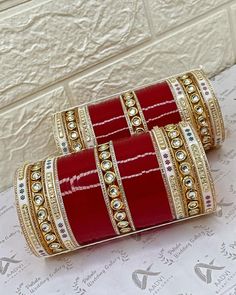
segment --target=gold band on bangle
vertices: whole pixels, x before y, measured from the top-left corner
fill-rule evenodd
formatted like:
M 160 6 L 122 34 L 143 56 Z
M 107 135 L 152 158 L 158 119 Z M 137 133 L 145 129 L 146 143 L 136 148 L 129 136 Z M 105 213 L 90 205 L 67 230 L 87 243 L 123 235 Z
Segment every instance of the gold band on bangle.
M 171 151 L 176 164 L 176 166 L 179 172 L 179 179 L 182 190 L 184 197 L 185 211 L 187 214 L 187 216 L 192 216 L 200 214 L 202 210 L 201 198 L 198 194 L 198 181 L 197 176 L 193 167 L 192 159 L 190 154 L 189 154 L 180 129 L 179 129 L 178 125 L 170 124 L 162 128 L 162 129 Z
M 172 215 L 174 219 L 180 219 L 186 217 L 185 209 L 184 207 L 181 190 L 179 184 L 177 176 L 178 174 L 175 163 L 173 160 L 166 141 L 163 132 L 161 128 L 156 127 L 155 126 L 151 132 L 151 136 L 154 144 L 154 148 L 156 153 L 158 162 L 161 169 L 163 181 L 166 189 Z
M 130 91 L 120 95 L 120 99 L 124 113 L 130 132 L 131 135 L 146 132 L 148 131 L 148 129 L 146 121 L 137 97 L 135 92 L 134 91 Z
M 26 164 L 18 169 L 15 176 L 15 195 L 16 205 L 18 216 L 22 230 L 28 245 L 31 251 L 37 256 L 46 256 L 47 254 L 44 249 L 41 245 L 41 242 L 38 237 L 34 224 L 33 220 L 30 213 L 30 208 L 28 191 L 26 179 L 26 171 L 28 166 Z
M 202 94 L 198 87 L 196 80 L 193 74 L 189 73 L 185 75 L 178 78 L 178 80 L 184 89 L 193 114 L 195 118 L 195 121 L 197 125 L 197 129 L 205 150 L 207 150 L 211 148 L 214 144 L 213 143 L 213 133 L 212 126 L 209 115 L 209 111 L 204 100 L 202 96 Z
M 45 250 L 49 255 L 61 252 L 67 250 L 60 238 L 56 230 L 55 224 L 47 198 L 45 190 L 44 181 L 44 171 L 43 162 L 39 162 L 28 166 L 26 178 L 27 178 L 28 189 L 30 196 L 30 203 L 31 213 L 38 235 Z
M 46 194 L 48 203 L 55 225 L 55 229 L 64 245 L 67 250 L 72 250 L 76 249 L 80 246 L 76 240 L 74 236 L 70 227 L 69 222 L 67 222 L 67 216 L 64 211 L 64 207 L 63 202 L 61 199 L 61 195 L 59 190 L 57 190 L 57 174 L 55 173 L 56 169 L 56 158 L 47 158 L 44 165 L 45 177 L 45 182 Z
M 55 113 L 53 117 L 54 124 L 53 125 L 53 132 L 55 141 L 59 152 L 63 152 L 63 154 L 68 154 L 70 150 L 69 150 L 67 137 L 66 136 L 66 132 L 64 126 L 62 117 L 62 113 Z
M 171 90 L 179 111 L 182 120 L 191 123 L 197 131 L 200 137 L 205 150 L 218 146 L 224 141 L 225 135 L 225 131 L 223 119 L 219 104 L 217 100 L 210 82 L 202 70 L 197 69 L 190 72 L 184 73 L 175 77 L 170 77 L 167 81 Z
M 78 108 L 74 108 L 66 111 L 62 113 L 62 116 L 64 124 L 66 131 L 66 135 L 69 146 L 70 152 L 77 152 L 83 150 L 81 149 L 85 149 L 85 145 L 84 140 L 81 133 L 79 121 Z
M 196 134 L 196 132 L 191 125 L 184 123 L 186 122 L 181 122 L 179 125 L 182 131 L 183 136 L 186 142 L 190 153 L 191 153 L 194 164 L 199 181 L 199 188 L 201 192 L 203 207 L 203 213 L 210 213 L 216 210 L 216 199 L 214 186 L 212 177 L 210 171 L 209 166 L 203 147 L 199 138 Z
M 196 70 L 192 72 L 195 77 L 202 94 L 203 97 L 208 109 L 209 109 L 209 116 L 213 130 L 214 130 L 214 146 L 218 146 L 219 145 L 224 141 L 225 137 L 225 130 L 224 126 L 223 117 L 220 108 L 219 103 L 216 97 L 213 89 L 211 83 L 203 71 L 204 70 Z
M 63 154 L 67 154 L 71 152 L 76 152 L 80 151 L 84 149 L 93 147 L 97 144 L 96 137 L 94 132 L 87 105 L 83 106 L 77 107 L 67 110 L 66 111 L 54 114 L 54 135 L 56 143 L 59 148 L 63 153 Z
M 96 144 L 97 146 L 97 142 L 93 127 L 89 113 L 87 104 L 78 108 L 79 120 L 79 124 L 86 148 L 90 148 L 95 146 Z
M 95 159 L 99 178 L 103 194 L 104 199 L 113 228 L 117 235 L 124 234 L 135 231 L 135 227 L 133 222 L 124 190 L 116 161 L 112 142 L 101 144 L 94 148 Z
M 195 121 L 194 121 L 191 110 L 186 98 L 186 95 L 181 85 L 178 81 L 176 77 L 172 77 L 168 79 L 167 82 L 171 91 L 179 111 L 182 121 L 185 121 L 194 124 Z

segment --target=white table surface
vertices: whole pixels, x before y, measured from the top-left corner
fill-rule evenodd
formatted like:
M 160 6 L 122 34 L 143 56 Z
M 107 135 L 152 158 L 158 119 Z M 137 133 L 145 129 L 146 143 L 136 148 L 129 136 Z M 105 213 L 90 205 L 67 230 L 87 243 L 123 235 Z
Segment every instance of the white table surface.
M 0 294 L 8 295 L 15 294 L 23 295 L 34 294 L 80 294 L 97 295 L 144 294 L 199 295 L 224 294 L 231 295 L 236 294 L 236 65 L 215 77 L 213 83 L 221 104 L 227 130 L 227 138 L 222 148 L 208 153 L 208 157 L 211 165 L 218 195 L 218 209 L 217 214 L 185 222 L 140 234 L 136 236 L 107 243 L 81 250 L 68 254 L 46 259 L 34 257 L 29 251 L 21 234 L 15 209 L 13 189 L 9 189 L 0 195 Z

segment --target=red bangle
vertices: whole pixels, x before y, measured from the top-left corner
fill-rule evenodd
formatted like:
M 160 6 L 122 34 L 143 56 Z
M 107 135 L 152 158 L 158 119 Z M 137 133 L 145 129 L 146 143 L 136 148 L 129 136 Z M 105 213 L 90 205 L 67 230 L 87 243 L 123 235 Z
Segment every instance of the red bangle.
M 79 248 L 135 233 L 181 220 L 213 212 L 216 208 L 214 187 L 205 154 L 199 138 L 191 125 L 187 123 L 179 123 L 160 128 L 155 127 L 152 131 L 114 142 L 110 141 L 87 150 L 56 158 L 51 158 L 32 164 L 25 165 L 17 171 L 15 179 L 16 202 L 20 223 L 27 241 L 33 253 L 39 256 L 48 256 L 74 250 Z
M 197 131 L 206 150 L 219 145 L 224 139 L 224 126 L 221 112 L 216 98 L 209 81 L 202 70 L 195 70 L 172 77 L 152 85 L 123 93 L 118 97 L 91 104 L 79 106 L 73 108 L 54 115 L 54 131 L 55 139 L 60 150 L 64 154 L 78 151 L 89 148 L 101 143 L 128 137 L 135 134 L 146 132 L 156 126 L 164 126 L 170 123 L 176 124 L 182 120 L 191 123 Z

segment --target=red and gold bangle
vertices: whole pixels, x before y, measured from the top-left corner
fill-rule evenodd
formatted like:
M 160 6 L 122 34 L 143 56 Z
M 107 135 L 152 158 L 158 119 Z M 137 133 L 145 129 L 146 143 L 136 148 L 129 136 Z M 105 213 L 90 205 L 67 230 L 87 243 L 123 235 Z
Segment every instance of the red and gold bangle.
M 215 193 L 211 175 L 203 147 L 192 126 L 187 123 L 179 123 L 156 128 L 152 131 L 120 141 L 101 144 L 85 151 L 55 158 L 50 158 L 20 168 L 16 175 L 15 187 L 17 208 L 22 230 L 33 253 L 39 256 L 49 256 L 70 251 L 146 230 L 173 223 L 177 221 L 210 213 L 216 211 Z
M 135 92 L 134 91 L 130 91 L 122 94 L 120 96 L 121 103 L 130 132 L 131 135 L 140 133 L 145 132 L 149 131 L 148 130 L 147 124 L 137 97 Z
M 112 225 L 117 235 L 124 234 L 135 231 L 135 227 L 132 218 L 127 201 L 119 172 L 112 142 L 102 144 L 94 148 L 96 163 L 101 186 L 105 202 Z
M 56 142 L 63 154 L 67 154 L 73 152 L 92 147 L 105 141 L 121 139 L 139 133 L 146 132 L 155 126 L 160 127 L 169 123 L 177 123 L 182 120 L 192 124 L 198 133 L 206 150 L 219 145 L 223 142 L 225 135 L 223 120 L 219 105 L 209 81 L 202 70 L 193 70 L 188 72 L 171 77 L 152 85 L 146 85 L 136 89 L 125 92 L 117 97 L 102 100 L 96 103 L 84 105 L 55 114 L 54 119 L 54 132 Z M 73 116 L 75 117 L 73 122 L 68 122 Z M 70 131 L 69 128 L 75 128 Z

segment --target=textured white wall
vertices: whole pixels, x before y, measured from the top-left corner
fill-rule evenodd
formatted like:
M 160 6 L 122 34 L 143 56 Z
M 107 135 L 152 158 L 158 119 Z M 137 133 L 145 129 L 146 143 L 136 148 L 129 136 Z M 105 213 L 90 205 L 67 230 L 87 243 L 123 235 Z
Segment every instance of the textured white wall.
M 80 1 L 70 0 L 51 1 L 33 0 L 0 0 L 0 116 L 0 191 L 12 185 L 12 177 L 17 166 L 24 161 L 39 159 L 56 151 L 51 129 L 51 113 L 76 104 L 93 100 L 119 92 L 130 87 L 147 83 L 203 64 L 208 73 L 212 75 L 235 63 L 236 49 L 236 1 L 218 0 L 145 0 L 135 0 L 123 1 L 105 0 L 101 1 L 93 0 Z

